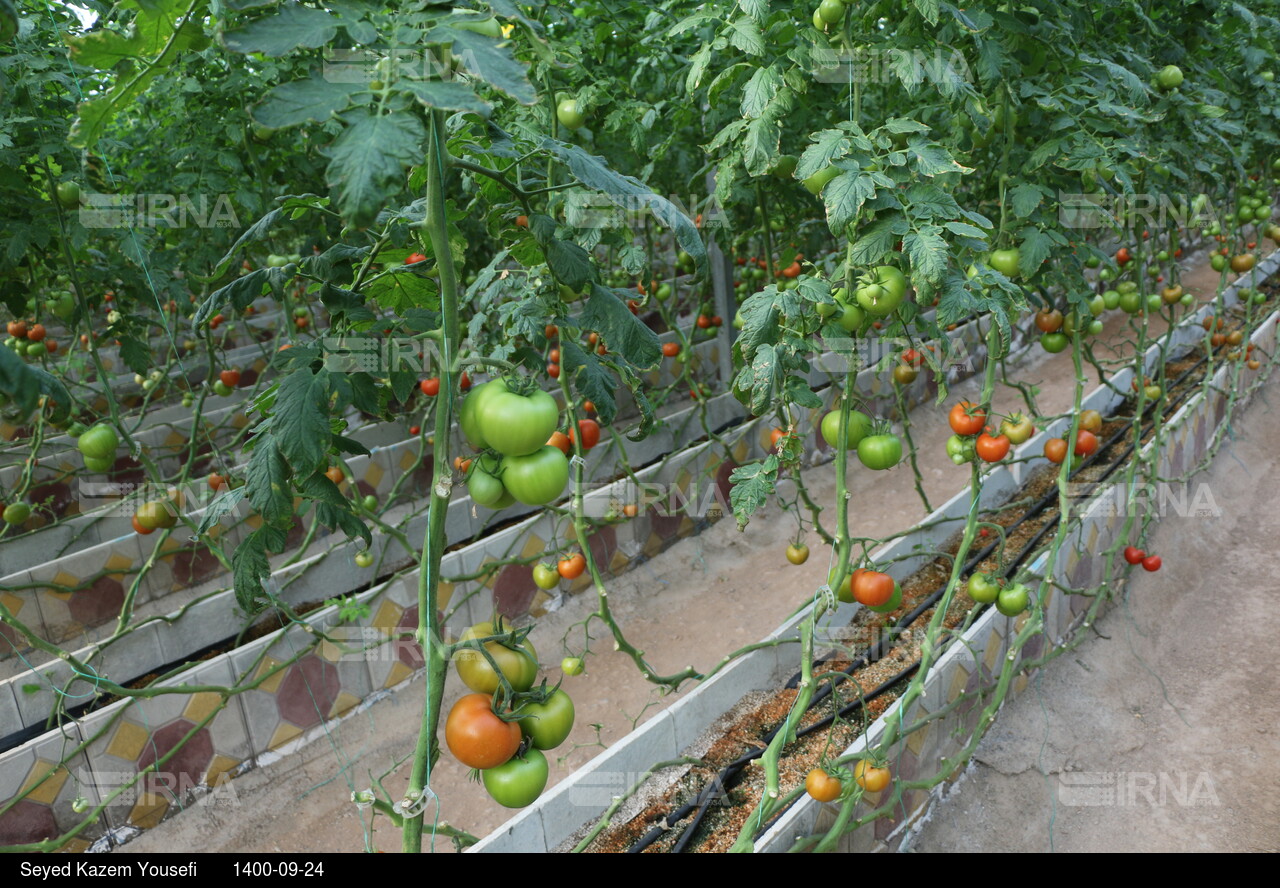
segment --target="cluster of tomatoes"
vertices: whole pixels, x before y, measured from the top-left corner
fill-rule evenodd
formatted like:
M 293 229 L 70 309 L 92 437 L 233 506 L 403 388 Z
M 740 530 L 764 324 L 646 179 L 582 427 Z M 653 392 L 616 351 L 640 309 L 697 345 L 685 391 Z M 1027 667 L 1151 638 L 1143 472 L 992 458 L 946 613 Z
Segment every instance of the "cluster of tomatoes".
M 561 687 L 548 688 L 545 683 L 534 689 L 539 669 L 536 650 L 527 636 L 504 625 L 501 619 L 475 624 L 462 633 L 453 659 L 460 679 L 473 692 L 456 701 L 444 724 L 447 748 L 463 765 L 480 771 L 483 785 L 494 800 L 507 808 L 523 808 L 536 800 L 546 786 L 550 770 L 544 751 L 555 749 L 567 739 L 574 725 L 575 711 L 571 698 Z M 580 659 L 565 660 L 573 675 L 582 670 Z M 495 711 L 495 698 L 506 703 Z
M 1209 333 L 1210 344 L 1213 349 L 1228 349 L 1225 356 L 1227 360 L 1234 361 L 1245 360 L 1250 371 L 1261 368 L 1261 362 L 1252 356 L 1256 346 L 1251 342 L 1246 344 L 1244 331 L 1239 329 L 1226 333 L 1221 332 L 1225 325 L 1224 319 L 1208 316 L 1202 323 L 1203 328 Z M 1251 294 L 1249 291 L 1242 291 L 1241 298 L 1249 298 Z
M 855 450 L 861 463 L 871 470 L 887 470 L 897 465 L 902 459 L 902 442 L 893 432 L 887 421 L 874 419 L 862 411 L 850 410 L 846 426 L 845 445 L 847 450 Z M 839 446 L 840 436 L 840 409 L 831 411 L 823 417 L 819 429 L 827 444 L 834 448 Z
M 849 774 L 841 769 L 819 767 L 809 771 L 805 780 L 805 789 L 809 796 L 820 802 L 833 802 L 845 795 L 845 786 L 850 784 Z M 873 793 L 882 791 L 888 787 L 892 779 L 891 770 L 884 764 L 878 764 L 868 759 L 860 759 L 855 763 L 852 773 L 852 784 L 856 784 L 862 791 Z
M 26 359 L 37 359 L 58 352 L 59 344 L 47 336 L 46 328 L 40 323 L 29 324 L 23 320 L 10 320 L 7 325 L 7 336 L 4 345 Z
M 562 494 L 569 480 L 569 453 L 579 436 L 584 450 L 593 447 L 599 442 L 599 426 L 594 420 L 584 419 L 566 435 L 559 431 L 560 410 L 556 400 L 529 380 L 513 376 L 495 379 L 476 386 L 463 400 L 459 413 L 459 424 L 469 445 L 480 454 L 475 459 L 457 459 L 454 466 L 466 475 L 469 495 L 476 504 L 497 510 L 519 502 L 532 506 L 547 505 Z
M 1096 452 L 1100 443 L 1097 436 L 1102 426 L 1102 416 L 1097 410 L 1086 410 L 1081 412 L 1078 420 L 1076 440 L 1072 451 L 1075 456 L 1085 458 Z M 1044 448 L 1044 456 L 1053 464 L 1062 464 L 1067 457 L 1068 445 L 1064 438 L 1053 438 L 1046 441 Z
M 947 454 L 956 465 L 973 462 L 977 459 L 992 463 L 1002 461 L 1008 454 L 1012 446 L 1021 445 L 1036 432 L 1032 421 L 1022 413 L 1013 413 L 1003 419 L 996 434 L 986 427 L 987 413 L 985 408 L 968 401 L 961 401 L 954 405 L 949 414 L 949 424 L 954 433 L 948 440 L 946 446 Z
M 975 603 L 986 604 L 994 603 L 999 613 L 1011 617 L 1019 615 L 1027 609 L 1030 599 L 1030 589 L 1021 582 L 1006 583 L 1004 579 L 985 573 L 974 573 L 966 582 L 966 592 Z
M 1123 556 L 1129 565 L 1136 565 L 1141 564 L 1144 569 L 1149 572 L 1154 572 L 1159 570 L 1162 565 L 1162 560 L 1160 556 L 1156 555 L 1149 555 L 1144 551 L 1133 546 L 1127 546 L 1123 552 Z

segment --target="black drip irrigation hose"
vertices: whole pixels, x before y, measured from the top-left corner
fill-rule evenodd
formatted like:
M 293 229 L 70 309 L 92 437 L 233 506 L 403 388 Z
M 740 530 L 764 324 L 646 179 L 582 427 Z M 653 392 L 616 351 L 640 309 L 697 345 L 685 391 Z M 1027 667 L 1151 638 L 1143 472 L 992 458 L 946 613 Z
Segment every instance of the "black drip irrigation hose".
M 753 749 L 721 769 L 692 802 L 668 814 L 630 847 L 626 853 L 641 853 L 692 812 L 695 816 L 668 853 L 682 853 L 692 841 L 712 802 L 725 797 L 747 764 L 761 757 L 767 746 L 785 726 L 786 721 L 771 730 L 763 737 L 764 747 Z M 899 621 L 874 645 L 837 673 L 847 675 L 883 657 L 902 633 L 923 613 L 933 608 L 945 593 L 949 581 L 933 592 Z M 839 713 L 843 718 L 881 695 L 919 668 L 918 660 L 866 695 L 845 706 Z M 1048 491 L 1019 518 L 1006 528 L 1006 532 L 1043 513 L 1060 496 L 1056 487 Z M 1005 574 L 1021 565 L 1039 548 L 1037 543 L 1055 524 L 1047 522 L 1005 567 Z M 1118 429 L 1091 455 L 1071 469 L 1072 476 L 1093 465 L 1099 456 L 1129 432 L 1127 425 Z M 996 549 L 996 541 L 992 541 L 967 561 L 962 573 L 968 574 Z M 1100 481 L 1110 476 L 1138 445 L 1134 442 L 1110 462 Z M 1209 359 L 1203 355 L 1168 385 L 1172 388 L 1178 385 Z M 810 711 L 832 693 L 833 683 L 826 683 L 814 695 L 806 711 Z M 832 723 L 836 716 L 830 715 L 797 732 L 797 739 Z M 1196 390 L 1189 388 L 1174 399 L 1167 401 L 1163 413 L 1167 415 L 1176 411 L 1180 403 Z M 1140 425 L 1139 440 L 1156 423 L 1153 417 Z M 796 672 L 783 687 L 790 689 L 796 687 L 802 673 Z M 955 636 L 945 638 L 939 652 L 943 652 Z M 1147 406 L 1149 416 L 1160 402 L 1156 401 Z M 785 807 L 765 827 L 769 826 L 785 813 Z

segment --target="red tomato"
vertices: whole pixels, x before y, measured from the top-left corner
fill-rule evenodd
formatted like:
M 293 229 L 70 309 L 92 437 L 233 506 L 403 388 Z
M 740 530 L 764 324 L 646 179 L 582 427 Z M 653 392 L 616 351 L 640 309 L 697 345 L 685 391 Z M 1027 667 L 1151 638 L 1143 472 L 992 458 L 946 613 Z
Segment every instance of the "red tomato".
M 949 414 L 949 422 L 952 429 L 958 435 L 970 436 L 979 434 L 983 429 L 986 416 L 985 411 L 970 402 L 962 401 L 954 405 Z
M 600 429 L 598 424 L 595 420 L 587 419 L 578 420 L 578 433 L 581 437 L 582 445 L 582 449 L 586 450 L 590 450 L 598 444 L 600 436 Z M 574 430 L 570 430 L 569 437 L 572 443 L 575 439 Z
M 1011 443 L 1009 438 L 1005 435 L 992 436 L 984 432 L 978 438 L 975 444 L 975 449 L 978 456 L 988 462 L 996 462 L 1004 459 L 1010 449 Z
M 423 394 L 430 397 L 434 397 L 438 394 L 440 387 L 440 381 L 438 377 L 434 377 L 420 381 L 420 389 Z

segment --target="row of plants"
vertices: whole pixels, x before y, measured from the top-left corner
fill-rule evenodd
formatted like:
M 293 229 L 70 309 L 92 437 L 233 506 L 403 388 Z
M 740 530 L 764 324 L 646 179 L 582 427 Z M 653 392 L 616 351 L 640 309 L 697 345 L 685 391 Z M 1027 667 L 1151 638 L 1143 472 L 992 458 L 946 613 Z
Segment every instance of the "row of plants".
M 534 801 L 547 777 L 539 720 L 565 693 L 529 667 L 527 629 L 495 618 L 452 633 L 440 594 L 443 560 L 451 510 L 462 494 L 500 519 L 547 506 L 563 528 L 544 554 L 496 559 L 485 571 L 529 561 L 533 584 L 593 591 L 610 640 L 662 691 L 705 680 L 721 667 L 664 670 L 631 644 L 609 605 L 607 577 L 588 543 L 596 527 L 635 516 L 586 514 L 586 484 L 635 474 L 627 446 L 658 434 L 687 405 L 696 417 L 668 453 L 702 437 L 724 446 L 711 420 L 715 397 L 730 391 L 748 415 L 776 428 L 775 452 L 734 469 L 730 507 L 742 527 L 788 478 L 802 491 L 789 558 L 803 562 L 815 537 L 830 556 L 829 594 L 811 596 L 812 622 L 840 599 L 893 611 L 902 592 L 869 554 L 893 536 L 854 538 L 848 526 L 848 471 L 912 471 L 926 512 L 917 448 L 943 446 L 976 491 L 1036 425 L 1052 422 L 1009 360 L 1018 330 L 1034 324 L 1045 352 L 1070 352 L 1078 378 L 1069 428 L 1046 455 L 1063 466 L 1099 446 L 1079 405 L 1086 368 L 1102 380 L 1146 353 L 1153 321 L 1173 323 L 1199 307 L 1182 283 L 1182 259 L 1207 244 L 1220 282 L 1251 273 L 1264 242 L 1280 234 L 1270 217 L 1280 168 L 1273 69 L 1279 25 L 1262 4 L 1201 2 L 1177 11 L 1118 1 L 1087 9 L 986 4 L 961 9 L 927 1 L 824 4 L 495 2 L 344 8 L 85 5 L 85 16 L 18 3 L 2 12 L 15 37 L 2 69 L 6 254 L 0 262 L 0 296 L 10 314 L 0 368 L 6 422 L 4 546 L 31 550 L 61 526 L 75 529 L 58 547 L 70 556 L 93 521 L 116 521 L 120 509 L 72 517 L 66 510 L 71 482 L 104 476 L 146 485 L 130 525 L 156 547 L 129 581 L 109 641 L 137 630 L 137 592 L 175 532 L 229 577 L 245 620 L 282 607 L 272 572 L 347 537 L 370 547 L 376 530 L 404 551 L 384 562 L 371 550 L 352 556 L 381 580 L 415 570 L 425 698 L 404 793 L 374 793 L 373 807 L 403 831 L 404 850 L 420 851 L 430 772 L 451 737 L 444 681 L 454 662 L 490 669 L 465 710 L 487 755 L 453 754 L 482 771 L 497 803 Z M 978 316 L 989 320 L 980 398 L 951 409 L 951 441 L 913 440 L 904 393 L 933 385 L 943 406 L 955 357 L 947 332 Z M 361 489 L 343 465 L 392 444 L 413 448 L 416 462 L 383 495 Z M 835 458 L 836 502 L 813 502 L 804 485 L 806 415 L 824 409 L 818 433 Z M 772 791 L 779 756 L 815 691 L 811 630 L 799 654 L 804 679 L 790 719 L 763 757 Z M 0 603 L 6 640 L 51 661 L 70 654 Z M 895 407 L 867 411 L 857 375 L 871 365 L 891 376 Z M 1124 311 L 1129 347 L 1118 354 L 1097 338 L 1110 311 Z M 565 675 L 591 663 L 590 632 L 565 643 Z M 812 378 L 821 353 L 844 359 L 827 393 Z M 1169 397 L 1159 377 L 1139 389 L 1135 417 Z M 1221 331 L 1222 360 L 1262 361 L 1240 344 Z M 100 691 L 136 698 L 184 691 L 102 685 Z M 1034 614 L 1043 592 L 1030 582 L 1012 588 Z M 981 528 L 972 514 L 954 560 L 958 566 Z M 903 696 L 918 695 L 933 658 L 927 652 Z M 955 569 L 936 614 L 945 613 L 964 577 Z M 85 596 L 83 588 L 31 581 L 45 590 Z M 159 448 L 159 429 L 172 425 L 182 440 Z M 935 616 L 927 643 L 936 652 L 944 627 Z M 378 362 L 367 369 L 352 352 L 368 346 Z M 74 830 L 31 846 L 57 848 Z

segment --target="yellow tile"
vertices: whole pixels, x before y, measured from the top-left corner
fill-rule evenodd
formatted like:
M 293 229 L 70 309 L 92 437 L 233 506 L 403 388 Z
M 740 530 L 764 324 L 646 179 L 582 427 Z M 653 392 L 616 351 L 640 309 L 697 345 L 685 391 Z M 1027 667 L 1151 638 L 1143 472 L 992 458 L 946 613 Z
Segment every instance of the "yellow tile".
M 30 771 L 21 791 L 32 789 L 26 797 L 32 801 L 51 804 L 55 801 L 69 775 L 67 769 L 55 762 L 37 759 Z
M 215 692 L 202 692 L 193 694 L 183 712 L 183 716 L 193 722 L 199 722 L 210 716 L 219 706 L 222 702 L 222 696 Z
M 274 694 L 278 689 L 288 670 L 281 669 L 258 686 L 259 690 Z M 268 656 L 263 659 L 255 673 L 255 680 L 280 665 L 280 661 Z
M 544 551 L 546 547 L 545 541 L 535 534 L 528 534 L 523 548 L 520 557 L 524 559 L 532 558 L 541 555 Z
M 248 417 L 243 413 L 236 413 L 231 419 L 231 426 L 238 430 L 245 428 L 249 423 Z
M 404 664 L 398 660 L 392 664 L 387 677 L 384 682 L 384 688 L 389 688 L 399 684 L 411 677 L 414 672 Z
M 418 458 L 416 449 L 409 447 L 405 447 L 402 451 L 399 460 L 399 466 L 402 472 L 408 472 L 413 470 L 418 463 Z
M 22 610 L 26 603 L 25 599 L 17 597 L 6 591 L 0 591 L 0 601 L 9 612 L 16 615 Z
M 219 786 L 233 778 L 232 772 L 241 764 L 238 760 L 219 754 L 214 756 L 205 777 L 204 782 L 207 786 L 214 787 Z
M 112 554 L 105 563 L 104 567 L 104 571 L 108 573 L 118 573 L 130 570 L 133 566 L 133 559 L 127 557 L 117 552 Z
M 609 567 L 612 572 L 616 574 L 624 570 L 631 559 L 619 549 L 614 551 L 610 563 Z
M 382 465 L 373 460 L 369 460 L 366 467 L 363 479 L 377 490 L 381 489 L 381 484 L 382 480 L 385 476 L 385 471 Z
M 451 582 L 447 582 L 441 581 L 437 590 L 437 601 L 438 609 L 442 611 L 446 610 L 450 602 L 455 591 L 455 585 Z
M 932 729 L 931 726 L 913 732 L 909 734 L 906 740 L 906 745 L 909 750 L 916 755 L 919 756 Z
M 334 718 L 346 712 L 355 706 L 360 702 L 361 699 L 345 691 L 339 694 L 328 714 L 328 718 Z
M 129 817 L 129 822 L 133 825 L 143 829 L 149 829 L 158 825 L 163 819 L 170 805 L 169 800 L 161 795 L 152 793 L 143 793 L 131 811 Z
M 276 749 L 302 734 L 302 729 L 286 722 L 282 722 L 274 732 L 268 745 L 270 749 Z
M 968 682 L 972 672 L 962 666 L 957 666 L 954 671 L 951 684 L 947 696 L 947 702 L 951 702 L 958 698 Z
M 389 636 L 398 624 L 404 612 L 404 608 L 394 602 L 384 599 L 379 605 L 373 616 L 372 625 Z
M 148 742 L 150 735 L 147 730 L 131 722 L 122 721 L 107 748 L 108 754 L 129 761 L 136 761 Z
M 85 853 L 90 846 L 91 842 L 77 837 L 68 841 L 59 849 L 58 853 L 76 854 Z

